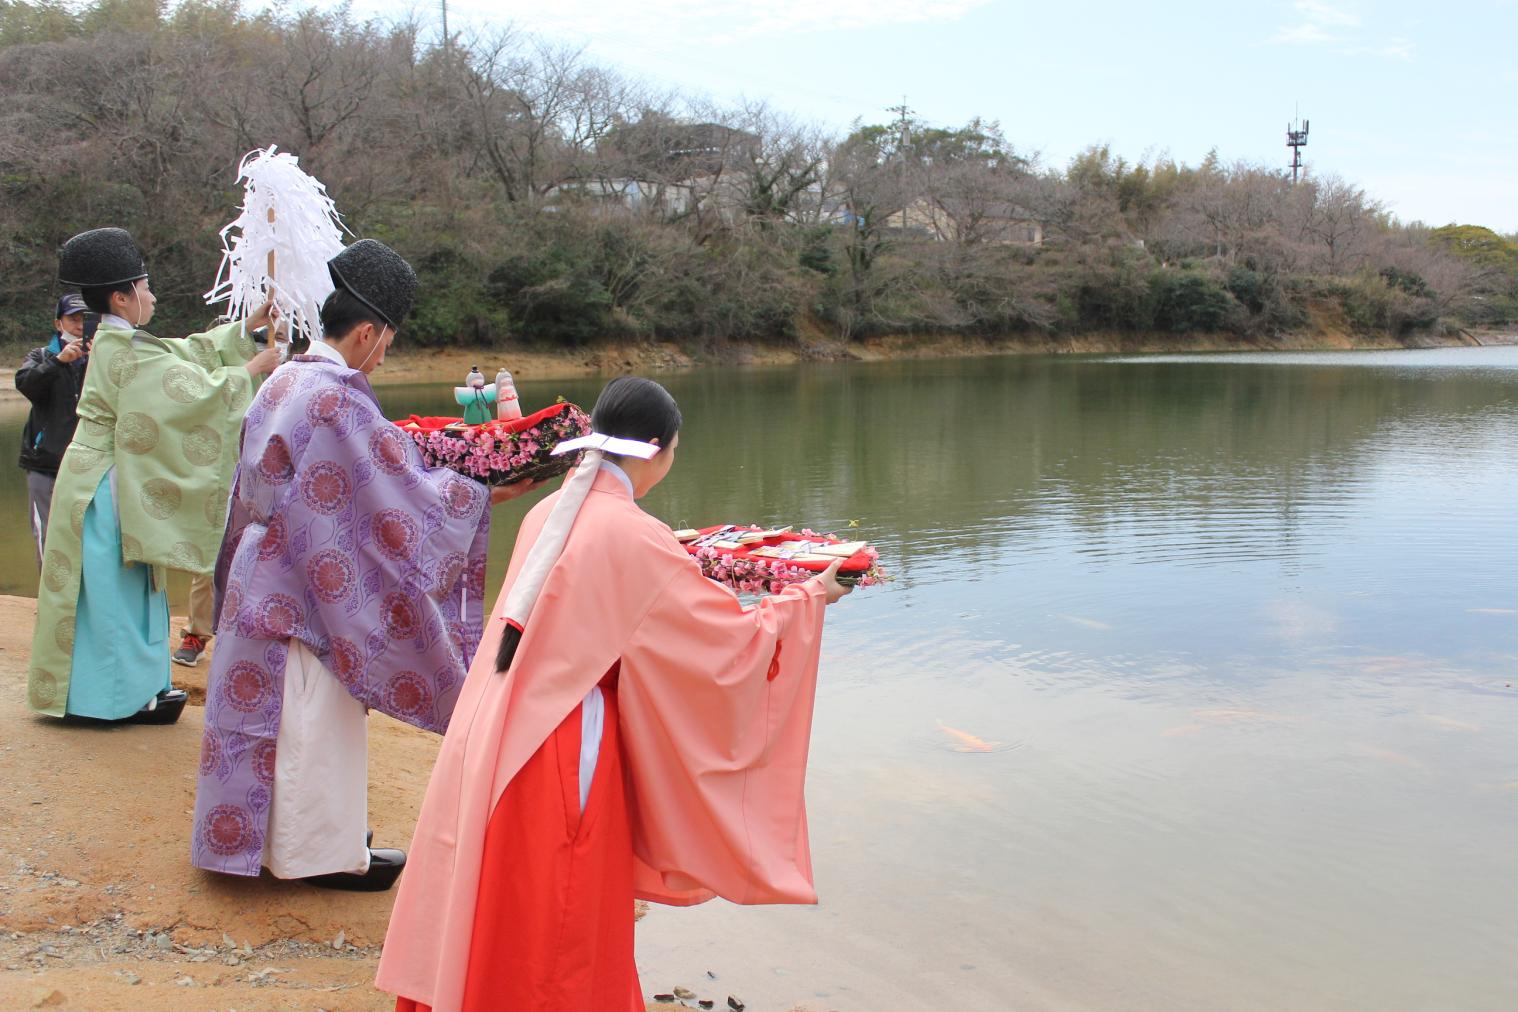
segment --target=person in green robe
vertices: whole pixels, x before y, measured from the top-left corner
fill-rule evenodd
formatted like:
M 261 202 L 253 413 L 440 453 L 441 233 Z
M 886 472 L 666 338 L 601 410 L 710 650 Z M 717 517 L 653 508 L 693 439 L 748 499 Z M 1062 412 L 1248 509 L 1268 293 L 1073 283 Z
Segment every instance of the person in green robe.
M 156 306 L 143 257 L 129 233 L 120 228 L 100 228 L 72 237 L 60 251 L 60 283 L 78 288 L 87 306 L 101 316 L 78 408 L 79 424 L 61 462 L 45 539 L 28 688 L 28 705 L 41 714 L 164 724 L 176 721 L 188 697 L 171 686 L 166 568 L 210 574 L 222 539 L 242 419 L 251 397 L 254 379 L 278 365 L 274 348 L 258 351 L 248 334 L 271 321 L 272 303 L 245 319 L 182 339 L 161 339 L 143 330 Z

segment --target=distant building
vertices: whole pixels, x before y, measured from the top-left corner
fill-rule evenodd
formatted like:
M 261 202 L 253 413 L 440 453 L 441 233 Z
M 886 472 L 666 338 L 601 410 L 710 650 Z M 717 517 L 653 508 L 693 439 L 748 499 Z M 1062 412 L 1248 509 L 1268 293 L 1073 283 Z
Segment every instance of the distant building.
M 1042 246 L 1045 236 L 1044 224 L 1032 211 L 1014 203 L 1002 201 L 979 202 L 953 198 L 919 198 L 888 218 L 890 223 L 905 230 L 927 235 L 939 241 L 975 242 L 1007 245 Z
M 645 214 L 667 219 L 699 214 L 707 221 L 735 227 L 743 219 L 753 195 L 754 169 L 760 163 L 762 139 L 756 134 L 714 123 L 684 123 L 653 115 L 610 130 L 597 148 L 594 167 L 558 182 L 543 194 L 543 208 L 550 211 L 572 204 L 602 214 Z M 1028 209 L 1008 201 L 921 197 L 884 217 L 882 225 L 941 241 L 1029 246 L 1041 246 L 1045 241 L 1044 223 Z M 816 180 L 789 200 L 786 215 L 792 220 L 818 224 L 853 225 L 856 213 L 843 195 L 830 193 Z
M 548 211 L 567 201 L 595 204 L 607 211 L 619 210 L 677 216 L 699 209 L 715 209 L 728 221 L 743 204 L 748 178 L 744 167 L 756 158 L 762 140 L 755 134 L 712 123 L 683 124 L 660 117 L 650 117 L 611 130 L 596 151 L 602 171 L 564 179 L 547 190 L 543 200 Z

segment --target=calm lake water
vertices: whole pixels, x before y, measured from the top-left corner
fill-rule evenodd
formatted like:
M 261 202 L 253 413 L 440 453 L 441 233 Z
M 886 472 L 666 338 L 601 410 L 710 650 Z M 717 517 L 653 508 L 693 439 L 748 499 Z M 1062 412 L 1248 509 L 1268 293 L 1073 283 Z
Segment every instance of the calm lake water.
M 819 907 L 655 909 L 639 928 L 639 964 L 649 993 L 686 985 L 721 1004 L 732 993 L 757 1010 L 1068 1009 L 1518 1009 L 1518 348 L 1419 352 L 1123 358 L 1009 358 L 705 372 L 667 378 L 687 417 L 675 472 L 643 505 L 676 527 L 743 521 L 857 530 L 880 546 L 895 583 L 857 592 L 828 614 L 809 793 Z M 0 542 L 0 592 L 35 593 L 20 472 L 12 469 L 0 485 L 0 514 L 15 518 Z M 441 388 L 385 387 L 380 394 L 391 414 L 442 412 Z M 589 406 L 600 381 L 522 384 L 529 406 L 561 394 Z M 496 511 L 491 579 L 498 583 L 523 505 Z M 0 446 L 16 445 L 21 418 L 0 421 Z

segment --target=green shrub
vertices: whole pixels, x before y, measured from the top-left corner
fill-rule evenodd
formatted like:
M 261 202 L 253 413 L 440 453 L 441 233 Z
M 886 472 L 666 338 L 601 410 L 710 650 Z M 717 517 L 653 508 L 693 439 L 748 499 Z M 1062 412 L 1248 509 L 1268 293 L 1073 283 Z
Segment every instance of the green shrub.
M 1268 301 L 1276 285 L 1274 276 L 1242 266 L 1236 266 L 1230 269 L 1226 283 L 1227 290 L 1242 306 L 1252 314 L 1264 313 Z
M 1148 285 L 1152 311 L 1152 324 L 1155 329 L 1180 333 L 1193 332 L 1214 332 L 1236 329 L 1242 321 L 1239 305 L 1223 286 L 1207 275 L 1188 271 L 1160 270 L 1150 275 Z
M 507 313 L 513 336 L 533 344 L 581 347 L 613 331 L 611 295 L 575 247 L 546 245 L 518 252 L 491 270 L 486 281 L 486 294 L 491 305 Z
M 1150 330 L 1153 325 L 1153 305 L 1147 278 L 1153 266 L 1147 257 L 1120 253 L 1106 259 L 1071 266 L 1069 275 L 1061 285 L 1075 309 L 1078 330 Z
M 1339 284 L 1337 294 L 1349 321 L 1354 328 L 1365 333 L 1384 333 L 1396 337 L 1403 337 L 1416 330 L 1432 327 L 1439 317 L 1432 299 L 1410 294 L 1401 288 L 1392 286 L 1379 274 L 1365 272 Z
M 829 275 L 836 273 L 838 268 L 829 242 L 831 229 L 824 227 L 806 229 L 798 256 L 798 262 L 801 267 L 820 274 Z
M 1410 271 L 1405 271 L 1393 266 L 1383 268 L 1378 272 L 1380 277 L 1388 286 L 1416 297 L 1430 298 L 1435 294 L 1425 280 L 1419 275 Z
M 1309 319 L 1305 304 L 1306 294 L 1298 289 L 1289 279 L 1283 280 L 1280 275 L 1243 266 L 1234 266 L 1228 273 L 1225 287 L 1248 316 L 1239 322 L 1242 328 L 1252 333 L 1274 334 L 1304 327 Z
M 407 342 L 424 347 L 440 347 L 462 342 L 473 345 L 491 345 L 505 335 L 508 314 L 488 297 L 484 280 L 478 276 L 477 266 L 456 249 L 443 247 L 413 261 L 419 281 L 415 307 L 405 326 Z

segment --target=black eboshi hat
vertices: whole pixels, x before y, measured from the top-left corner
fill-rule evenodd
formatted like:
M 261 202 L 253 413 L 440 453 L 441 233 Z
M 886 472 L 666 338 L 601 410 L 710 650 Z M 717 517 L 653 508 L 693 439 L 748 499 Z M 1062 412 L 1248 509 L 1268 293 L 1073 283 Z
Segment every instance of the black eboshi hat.
M 61 247 L 59 255 L 59 283 L 82 288 L 118 285 L 136 281 L 149 275 L 141 252 L 130 234 L 123 228 L 107 227 L 86 231 L 72 237 Z
M 401 256 L 384 244 L 372 239 L 362 239 L 347 247 L 327 263 L 334 285 L 347 291 L 377 313 L 395 329 L 411 310 L 418 279 L 413 269 Z

